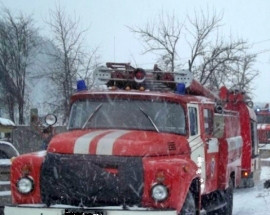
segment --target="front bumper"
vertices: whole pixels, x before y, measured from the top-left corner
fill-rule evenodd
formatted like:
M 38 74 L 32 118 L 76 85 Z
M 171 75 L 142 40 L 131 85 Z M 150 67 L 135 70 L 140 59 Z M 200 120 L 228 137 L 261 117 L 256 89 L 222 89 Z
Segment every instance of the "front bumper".
M 79 212 L 73 214 L 84 214 L 83 213 L 84 211 L 86 215 L 102 215 L 100 214 L 107 215 L 177 215 L 177 212 L 174 210 L 151 210 L 144 208 L 134 208 L 128 210 L 124 210 L 119 207 L 106 207 L 100 208 L 90 208 L 83 210 L 78 208 Z M 64 212 L 67 210 L 64 208 L 58 207 L 40 207 L 18 206 L 6 206 L 4 210 L 4 215 L 22 215 L 20 214 L 27 215 L 71 215 L 72 213 L 68 212 L 68 213 Z M 76 210 L 76 208 L 69 208 L 68 210 Z

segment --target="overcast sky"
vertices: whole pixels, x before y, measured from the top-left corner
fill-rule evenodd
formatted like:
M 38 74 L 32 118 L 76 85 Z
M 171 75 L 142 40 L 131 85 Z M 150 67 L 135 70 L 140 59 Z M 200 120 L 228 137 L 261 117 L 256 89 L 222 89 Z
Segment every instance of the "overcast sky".
M 185 22 L 187 15 L 193 16 L 195 10 L 208 10 L 211 12 L 215 10 L 217 14 L 222 13 L 223 15 L 221 34 L 225 37 L 242 38 L 253 44 L 252 53 L 260 53 L 255 68 L 260 71 L 259 77 L 255 80 L 254 85 L 255 89 L 253 99 L 256 102 L 270 102 L 270 0 L 204 0 L 56 0 L 0 0 L 1 4 L 9 9 L 13 14 L 21 11 L 25 14 L 33 15 L 36 25 L 40 28 L 43 35 L 50 36 L 44 21 L 48 19 L 49 9 L 54 9 L 57 4 L 64 8 L 69 15 L 80 17 L 80 22 L 82 29 L 88 28 L 89 29 L 86 39 L 87 44 L 91 47 L 99 46 L 99 52 L 102 62 L 112 61 L 123 62 L 130 62 L 144 68 L 152 68 L 156 60 L 156 55 L 142 55 L 143 48 L 139 40 L 130 32 L 126 26 L 144 26 L 147 22 L 155 19 L 161 12 L 171 14 L 175 14 L 180 22 Z M 189 52 L 185 48 L 181 48 L 181 60 L 184 61 L 189 56 Z

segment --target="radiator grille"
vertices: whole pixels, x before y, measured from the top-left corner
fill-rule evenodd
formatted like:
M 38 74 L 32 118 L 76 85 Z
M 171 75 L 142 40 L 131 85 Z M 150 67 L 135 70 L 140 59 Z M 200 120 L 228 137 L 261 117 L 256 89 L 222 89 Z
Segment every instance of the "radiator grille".
M 41 193 L 43 202 L 48 205 L 53 204 L 66 204 L 80 206 L 125 205 L 140 205 L 143 191 L 143 174 L 142 159 L 138 157 L 96 156 L 92 155 L 68 155 L 48 153 L 42 167 L 41 180 Z

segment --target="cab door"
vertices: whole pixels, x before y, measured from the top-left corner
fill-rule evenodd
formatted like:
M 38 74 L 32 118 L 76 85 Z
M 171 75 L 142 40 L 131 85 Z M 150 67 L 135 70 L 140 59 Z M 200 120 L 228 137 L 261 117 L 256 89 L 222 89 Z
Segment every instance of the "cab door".
M 201 137 L 201 128 L 200 124 L 201 120 L 202 120 L 200 116 L 199 105 L 197 104 L 187 104 L 188 119 L 189 137 L 188 139 L 190 148 L 191 148 L 191 159 L 197 164 L 198 168 L 197 173 L 200 175 L 201 179 L 201 193 L 204 193 L 206 176 L 205 159 L 205 145 Z
M 206 192 L 208 193 L 213 191 L 216 190 L 217 186 L 218 168 L 218 162 L 219 144 L 218 140 L 214 135 L 214 111 L 213 106 L 209 105 L 205 105 L 202 109 L 203 115 L 203 127 L 202 131 L 203 135 L 202 135 L 205 142 L 206 150 Z

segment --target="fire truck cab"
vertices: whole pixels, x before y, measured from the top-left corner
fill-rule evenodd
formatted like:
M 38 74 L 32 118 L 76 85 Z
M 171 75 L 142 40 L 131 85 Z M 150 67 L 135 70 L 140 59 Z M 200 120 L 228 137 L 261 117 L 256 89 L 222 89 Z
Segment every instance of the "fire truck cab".
M 256 111 L 258 122 L 258 127 L 257 125 L 259 139 L 259 143 L 265 144 L 269 144 L 270 142 L 270 109 L 269 104 L 266 104 L 265 108 L 257 108 Z
M 106 85 L 106 89 L 94 90 L 87 90 L 83 82 L 78 82 L 78 92 L 71 97 L 71 107 L 68 131 L 53 137 L 46 151 L 27 154 L 18 157 L 13 161 L 11 169 L 11 185 L 13 205 L 5 207 L 5 215 L 22 214 L 26 215 L 91 214 L 121 215 L 160 214 L 164 215 L 205 214 L 214 212 L 225 215 L 231 215 L 233 203 L 233 188 L 241 185 L 243 178 L 243 171 L 247 170 L 249 174 L 257 168 L 250 169 L 251 161 L 245 164 L 244 157 L 256 149 L 256 131 L 252 122 L 256 123 L 256 116 L 251 108 L 247 107 L 244 96 L 240 93 L 222 88 L 220 95 L 216 95 L 193 80 L 190 72 L 182 71 L 173 73 L 161 71 L 156 67 L 152 70 L 134 68 L 128 64 L 107 63 L 107 67 L 100 67 L 93 75 Z M 247 159 L 253 159 L 250 155 Z

